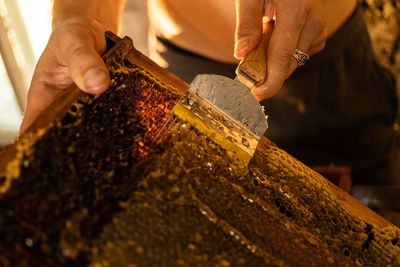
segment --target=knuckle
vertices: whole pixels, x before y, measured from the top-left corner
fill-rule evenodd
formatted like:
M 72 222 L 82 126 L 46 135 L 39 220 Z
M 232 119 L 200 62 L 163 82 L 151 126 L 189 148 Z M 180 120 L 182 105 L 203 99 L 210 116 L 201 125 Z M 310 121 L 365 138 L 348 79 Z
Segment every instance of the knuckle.
M 65 25 L 64 27 L 60 27 L 54 30 L 51 36 L 51 39 L 61 46 L 64 44 L 71 42 L 80 42 L 82 39 L 82 35 L 84 35 L 82 29 L 75 27 L 77 26 L 71 25 Z
M 287 50 L 282 50 L 276 55 L 277 57 L 277 62 L 276 60 L 278 67 L 279 65 L 280 70 L 287 70 L 289 66 L 291 60 L 293 56 L 294 52 Z
M 87 47 L 78 44 L 74 47 L 71 48 L 70 57 L 71 61 L 75 61 L 75 60 L 79 61 L 83 58 L 87 56 L 88 52 L 88 51 Z
M 83 40 L 91 40 L 95 41 L 97 38 L 97 36 L 101 36 L 104 32 L 100 23 L 96 21 L 85 18 L 78 17 L 74 17 L 67 20 L 61 25 L 54 29 L 52 36 L 59 39 L 68 40 L 74 40 L 78 39 Z
M 49 43 L 52 47 L 61 52 L 61 56 L 66 59 L 74 57 L 78 57 L 84 53 L 90 50 L 95 50 L 99 52 L 105 51 L 106 47 L 105 36 L 94 30 L 91 25 L 83 25 L 69 24 L 59 28 L 55 29 L 50 37 Z
M 261 33 L 261 25 L 262 27 L 261 21 L 255 20 L 257 19 L 250 17 L 246 17 L 248 18 L 242 18 L 238 24 L 237 27 L 237 32 L 238 36 L 244 36 L 257 35 Z

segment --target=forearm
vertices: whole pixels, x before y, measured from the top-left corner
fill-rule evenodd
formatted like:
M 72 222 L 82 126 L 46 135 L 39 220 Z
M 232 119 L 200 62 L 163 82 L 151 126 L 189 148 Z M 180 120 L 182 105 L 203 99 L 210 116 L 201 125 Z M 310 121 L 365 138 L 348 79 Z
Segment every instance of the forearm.
M 99 22 L 103 25 L 104 29 L 118 33 L 124 0 L 54 0 L 53 7 L 53 16 L 52 25 L 53 29 L 59 24 L 65 20 L 69 18 L 79 16 L 97 20 Z

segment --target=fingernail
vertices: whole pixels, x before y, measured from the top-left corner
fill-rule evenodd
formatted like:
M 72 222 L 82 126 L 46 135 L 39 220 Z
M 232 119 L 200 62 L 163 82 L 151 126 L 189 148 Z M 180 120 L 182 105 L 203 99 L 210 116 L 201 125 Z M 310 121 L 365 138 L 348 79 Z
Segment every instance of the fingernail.
M 249 38 L 243 38 L 239 40 L 238 40 L 235 45 L 235 51 L 234 55 L 237 59 L 241 59 L 247 54 L 248 50 L 248 46 L 250 42 Z
M 105 83 L 107 82 L 108 78 L 107 74 L 105 72 L 102 68 L 93 68 L 88 70 L 85 74 L 84 79 L 86 87 L 96 92 L 102 90 L 106 86 Z

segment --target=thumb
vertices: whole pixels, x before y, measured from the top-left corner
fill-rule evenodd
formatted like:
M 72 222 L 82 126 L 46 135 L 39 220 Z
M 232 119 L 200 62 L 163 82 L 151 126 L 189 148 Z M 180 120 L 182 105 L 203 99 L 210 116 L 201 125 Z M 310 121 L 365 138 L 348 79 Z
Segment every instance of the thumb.
M 104 32 L 100 24 L 92 20 L 88 25 L 88 27 L 83 28 L 79 31 L 74 31 L 66 32 L 69 38 L 64 38 L 65 41 L 60 44 L 60 49 L 66 60 L 71 78 L 80 89 L 88 93 L 95 94 L 100 93 L 107 89 L 110 83 L 110 78 L 106 66 L 99 53 L 103 53 L 106 49 L 106 44 Z
M 261 38 L 262 32 L 262 19 L 264 12 L 264 0 L 235 0 L 236 10 L 236 22 L 235 41 L 234 56 L 239 59 L 241 59 L 247 55 L 252 49 L 256 47 L 259 42 Z

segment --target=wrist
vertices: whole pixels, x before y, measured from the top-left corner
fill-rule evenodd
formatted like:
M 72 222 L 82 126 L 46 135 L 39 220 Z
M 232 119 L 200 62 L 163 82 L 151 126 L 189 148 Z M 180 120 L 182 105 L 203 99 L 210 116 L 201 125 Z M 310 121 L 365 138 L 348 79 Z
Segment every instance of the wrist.
M 119 23 L 106 22 L 102 22 L 97 19 L 86 16 L 79 15 L 75 16 L 70 15 L 72 16 L 67 16 L 63 17 L 53 18 L 52 23 L 52 29 L 53 31 L 58 27 L 61 25 L 70 23 L 74 23 L 76 21 L 85 21 L 89 23 L 90 24 L 94 24 L 101 25 L 101 26 L 104 30 L 105 31 L 111 31 L 115 33 L 119 33 Z

